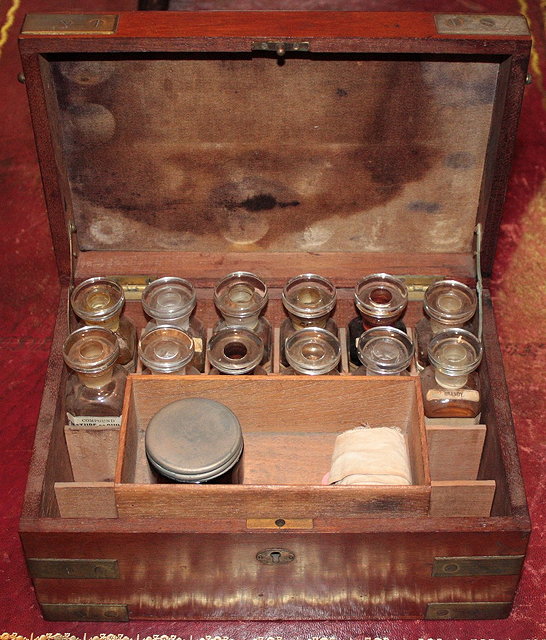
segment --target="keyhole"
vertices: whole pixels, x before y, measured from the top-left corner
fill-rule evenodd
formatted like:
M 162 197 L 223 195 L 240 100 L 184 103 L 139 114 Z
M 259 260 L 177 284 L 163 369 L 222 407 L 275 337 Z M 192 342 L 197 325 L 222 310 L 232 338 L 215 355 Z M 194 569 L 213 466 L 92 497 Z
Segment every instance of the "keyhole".
M 281 554 L 280 552 L 276 551 L 272 551 L 270 554 L 272 561 L 275 564 L 280 562 Z

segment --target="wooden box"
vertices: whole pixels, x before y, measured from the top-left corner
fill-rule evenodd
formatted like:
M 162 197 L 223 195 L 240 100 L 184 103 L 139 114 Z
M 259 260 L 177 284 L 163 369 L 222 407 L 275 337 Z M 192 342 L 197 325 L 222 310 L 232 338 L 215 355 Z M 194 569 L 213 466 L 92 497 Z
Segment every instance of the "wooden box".
M 524 19 L 518 16 L 438 15 L 419 13 L 293 12 L 189 12 L 27 16 L 20 43 L 62 292 L 20 529 L 27 560 L 43 615 L 50 620 L 496 618 L 509 613 L 523 563 L 530 527 L 487 280 L 491 270 L 531 44 Z M 278 364 L 278 332 L 271 376 L 129 376 L 121 429 L 91 434 L 65 430 L 63 342 L 74 320 L 68 310 L 69 288 L 86 277 L 103 275 L 119 279 L 127 293 L 126 312 L 141 329 L 146 321 L 137 297 L 150 279 L 170 274 L 190 279 L 198 287 L 197 315 L 211 328 L 217 317 L 212 302 L 212 287 L 225 273 L 243 269 L 261 274 L 272 292 L 266 315 L 277 328 L 284 316 L 279 294 L 286 278 L 312 271 L 333 278 L 340 294 L 334 317 L 341 328 L 356 314 L 351 291 L 366 273 L 388 271 L 406 279 L 411 299 L 405 318 L 410 330 L 422 316 L 422 294 L 430 282 L 446 275 L 474 284 L 483 277 L 483 407 L 480 424 L 424 422 L 419 378 L 350 377 L 345 352 L 339 376 L 312 378 L 281 375 Z M 150 416 L 167 402 L 190 394 L 219 399 L 240 415 L 245 438 L 245 479 L 241 485 L 158 485 L 147 465 L 141 442 Z M 375 426 L 394 423 L 405 431 L 412 461 L 412 485 L 404 487 L 321 486 L 335 434 L 363 421 Z M 99 447 L 104 466 L 90 462 Z

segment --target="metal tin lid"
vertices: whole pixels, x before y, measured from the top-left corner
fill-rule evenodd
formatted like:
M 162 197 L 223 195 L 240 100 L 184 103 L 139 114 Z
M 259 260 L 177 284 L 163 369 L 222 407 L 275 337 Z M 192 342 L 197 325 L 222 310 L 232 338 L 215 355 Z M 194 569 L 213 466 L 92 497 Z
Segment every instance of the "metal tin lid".
M 170 403 L 153 416 L 146 431 L 145 441 L 146 453 L 151 464 L 159 473 L 178 482 L 199 483 L 211 480 L 226 472 L 236 464 L 243 450 L 243 439 L 240 424 L 237 418 L 229 408 L 214 400 L 202 398 L 186 398 Z

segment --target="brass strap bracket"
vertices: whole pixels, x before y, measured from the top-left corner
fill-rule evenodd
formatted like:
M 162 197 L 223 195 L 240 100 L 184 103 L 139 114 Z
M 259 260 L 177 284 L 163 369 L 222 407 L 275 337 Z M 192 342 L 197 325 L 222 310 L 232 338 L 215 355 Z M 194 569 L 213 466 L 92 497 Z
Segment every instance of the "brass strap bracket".
M 291 41 L 287 42 L 271 41 L 267 41 L 257 41 L 252 43 L 251 51 L 258 51 L 275 52 L 280 57 L 284 56 L 287 52 L 310 52 L 310 43 L 306 41 Z

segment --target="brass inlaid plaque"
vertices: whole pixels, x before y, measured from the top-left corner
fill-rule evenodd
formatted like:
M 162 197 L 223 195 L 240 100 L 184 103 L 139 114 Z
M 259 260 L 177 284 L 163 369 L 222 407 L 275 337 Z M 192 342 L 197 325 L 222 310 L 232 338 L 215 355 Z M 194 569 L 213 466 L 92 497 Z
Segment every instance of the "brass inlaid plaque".
M 512 15 L 460 14 L 438 14 L 434 16 L 438 34 L 499 35 L 516 36 L 520 35 L 522 36 L 529 35 L 529 31 L 527 23 L 523 16 Z
M 77 559 L 29 558 L 27 562 L 30 574 L 33 578 L 70 579 L 116 579 L 120 577 L 118 564 L 117 560 L 111 559 Z
M 113 34 L 117 31 L 118 15 L 114 14 L 41 14 L 37 13 L 27 15 L 24 22 L 22 30 L 22 34 L 31 35 L 53 35 L 62 34 L 69 35 L 92 34 Z
M 42 604 L 41 606 L 44 618 L 51 621 L 89 621 L 100 622 L 104 621 L 109 622 L 128 622 L 129 620 L 127 605 L 111 604 L 75 604 L 54 603 L 50 604 Z
M 428 603 L 425 615 L 425 619 L 437 620 L 458 619 L 474 619 L 479 620 L 505 618 L 509 615 L 512 604 L 511 602 L 460 602 L 456 603 Z
M 457 557 L 441 557 L 435 558 L 432 571 L 432 576 L 439 577 L 473 576 L 496 575 L 519 575 L 524 559 L 524 555 L 504 556 L 479 556 Z

